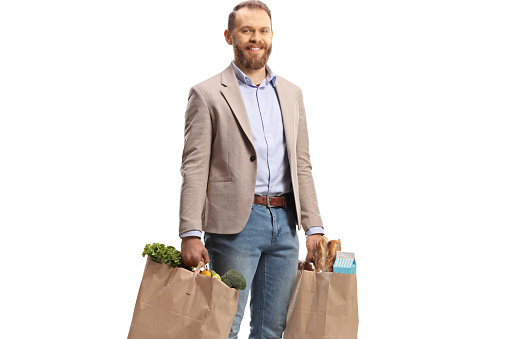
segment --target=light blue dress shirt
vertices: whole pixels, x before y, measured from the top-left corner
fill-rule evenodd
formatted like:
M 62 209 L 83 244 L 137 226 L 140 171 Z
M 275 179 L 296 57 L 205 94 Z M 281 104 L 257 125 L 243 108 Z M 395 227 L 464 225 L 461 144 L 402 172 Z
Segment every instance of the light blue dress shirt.
M 276 76 L 266 64 L 266 78 L 258 86 L 236 66 L 235 62 L 232 62 L 234 72 L 237 78 L 245 106 L 247 111 L 258 161 L 255 191 L 255 195 L 270 196 L 281 195 L 292 191 L 290 168 L 280 106 L 275 88 L 276 84 Z M 306 232 L 306 236 L 317 233 L 324 233 L 323 226 L 312 227 Z M 195 230 L 180 234 L 181 238 L 188 236 L 196 236 L 201 237 L 201 231 Z
M 281 111 L 275 87 L 276 81 L 276 77 L 267 65 L 266 70 L 267 76 L 258 86 L 252 83 L 252 80 L 247 76 L 232 62 L 233 68 L 239 84 L 240 89 L 248 115 L 258 162 L 255 192 L 256 195 L 269 196 L 275 196 L 284 194 L 292 191 L 290 168 L 284 131 Z

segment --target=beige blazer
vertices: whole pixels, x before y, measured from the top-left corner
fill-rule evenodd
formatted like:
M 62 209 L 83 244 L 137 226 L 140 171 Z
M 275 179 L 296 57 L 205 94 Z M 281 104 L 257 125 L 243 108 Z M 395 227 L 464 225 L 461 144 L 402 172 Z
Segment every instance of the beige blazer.
M 231 63 L 223 72 L 191 88 L 185 115 L 185 137 L 181 168 L 182 182 L 180 200 L 180 212 L 179 233 L 195 230 L 224 234 L 233 234 L 241 232 L 248 221 L 254 196 L 257 170 L 256 153 L 247 112 Z M 295 204 L 292 210 L 299 228 L 306 230 L 314 226 L 323 226 L 319 211 L 311 169 L 306 120 L 301 89 L 278 75 L 275 90 L 279 98 L 288 153 Z

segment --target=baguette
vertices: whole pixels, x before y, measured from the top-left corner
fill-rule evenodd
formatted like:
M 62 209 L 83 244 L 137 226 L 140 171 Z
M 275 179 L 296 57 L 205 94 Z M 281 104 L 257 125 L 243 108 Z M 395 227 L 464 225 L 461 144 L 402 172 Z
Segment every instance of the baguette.
M 326 260 L 327 256 L 327 249 L 328 239 L 326 236 L 322 236 L 320 240 L 318 241 L 316 249 L 314 255 L 314 264 L 316 272 L 323 272 L 324 270 Z
M 324 272 L 333 272 L 333 266 L 336 259 L 336 253 L 341 250 L 341 246 L 340 239 L 336 240 L 330 240 L 327 245 L 327 254 L 324 267 Z

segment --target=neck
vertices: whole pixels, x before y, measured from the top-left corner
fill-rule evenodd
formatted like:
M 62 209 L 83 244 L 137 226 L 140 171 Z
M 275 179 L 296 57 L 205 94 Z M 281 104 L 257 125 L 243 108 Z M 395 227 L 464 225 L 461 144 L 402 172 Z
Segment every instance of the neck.
M 249 77 L 254 84 L 260 84 L 266 77 L 266 68 L 264 67 L 258 70 L 248 69 L 244 67 L 236 60 L 235 59 L 235 64 L 245 75 Z

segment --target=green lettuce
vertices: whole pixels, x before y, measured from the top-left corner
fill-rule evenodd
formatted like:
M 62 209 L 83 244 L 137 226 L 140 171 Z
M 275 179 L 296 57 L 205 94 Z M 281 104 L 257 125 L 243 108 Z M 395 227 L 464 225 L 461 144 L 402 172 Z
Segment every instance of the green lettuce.
M 161 263 L 165 263 L 175 267 L 181 267 L 188 268 L 183 265 L 181 256 L 180 252 L 175 247 L 171 246 L 165 246 L 164 244 L 156 243 L 150 244 L 146 245 L 142 254 L 143 256 L 147 255 L 155 261 Z

